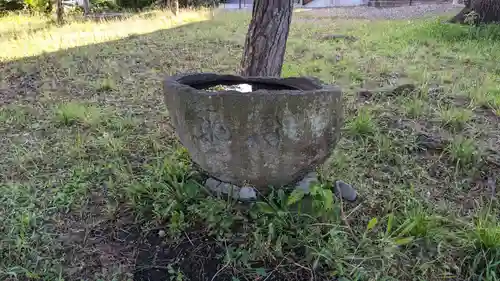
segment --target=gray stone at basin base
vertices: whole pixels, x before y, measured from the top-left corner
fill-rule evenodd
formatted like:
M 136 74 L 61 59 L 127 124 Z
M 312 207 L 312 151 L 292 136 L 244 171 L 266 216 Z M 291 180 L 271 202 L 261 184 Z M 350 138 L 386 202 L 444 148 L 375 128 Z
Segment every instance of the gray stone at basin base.
M 357 199 L 357 193 L 353 186 L 344 182 L 340 180 L 337 180 L 333 187 L 334 192 L 336 196 L 352 202 Z M 318 183 L 319 181 L 316 172 L 311 172 L 306 175 L 303 179 L 296 183 L 296 189 L 300 190 L 306 194 L 309 194 L 310 190 L 311 184 Z
M 229 195 L 238 200 L 243 201 L 252 201 L 257 199 L 257 194 L 255 190 L 250 186 L 246 186 L 240 187 L 229 183 L 225 183 L 213 178 L 208 178 L 205 183 L 205 187 L 219 196 L 225 196 Z
M 352 187 L 352 185 L 346 183 L 340 180 L 335 181 L 335 185 L 334 189 L 335 193 L 338 197 L 341 197 L 346 200 L 352 202 L 356 200 L 357 198 L 357 194 L 356 190 Z
M 205 73 L 171 77 L 166 78 L 164 84 L 165 100 L 172 123 L 181 142 L 187 149 L 193 161 L 210 175 L 224 182 L 239 186 L 248 184 L 262 190 L 271 185 L 277 187 L 286 185 L 296 181 L 314 169 L 328 158 L 339 138 L 342 125 L 342 112 L 341 91 L 338 87 L 321 85 L 313 79 L 301 78 L 269 78 L 245 77 Z M 218 85 L 236 85 L 249 84 L 260 90 L 244 93 L 235 90 L 219 91 L 211 91 L 203 90 Z
M 303 179 L 296 183 L 296 189 L 298 189 L 307 194 L 310 192 L 310 188 L 312 184 L 320 182 L 318 180 L 318 178 L 316 172 L 311 172 L 307 174 Z

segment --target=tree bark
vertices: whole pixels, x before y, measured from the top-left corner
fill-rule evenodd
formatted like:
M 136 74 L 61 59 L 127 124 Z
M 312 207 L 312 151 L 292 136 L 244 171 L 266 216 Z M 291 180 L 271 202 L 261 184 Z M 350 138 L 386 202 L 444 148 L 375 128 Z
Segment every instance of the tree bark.
M 477 24 L 500 23 L 500 0 L 464 0 L 465 7 L 457 15 L 449 21 L 453 23 L 470 24 Z M 470 12 L 474 12 L 474 16 L 472 18 L 468 16 Z
M 173 14 L 176 15 L 179 13 L 179 1 L 177 0 L 173 0 L 173 4 L 172 9 Z
M 281 73 L 289 31 L 291 20 L 293 5 L 291 0 L 255 0 L 253 6 L 252 17 L 246 38 L 244 52 L 241 65 L 242 69 L 241 76 L 270 76 L 279 77 Z
M 64 8 L 62 2 L 62 0 L 56 0 L 56 10 L 57 22 L 59 25 L 63 24 L 64 20 L 63 16 L 64 12 Z
M 89 14 L 89 6 L 90 8 L 89 0 L 83 0 L 83 4 L 84 14 L 85 16 Z

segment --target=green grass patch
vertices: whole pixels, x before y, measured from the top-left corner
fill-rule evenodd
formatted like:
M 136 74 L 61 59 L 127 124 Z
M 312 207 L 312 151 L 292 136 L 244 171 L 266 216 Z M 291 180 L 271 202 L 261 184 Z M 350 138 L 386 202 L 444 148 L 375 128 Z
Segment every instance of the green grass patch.
M 459 136 L 452 140 L 452 141 L 448 146 L 446 150 L 454 163 L 461 166 L 469 166 L 475 163 L 479 160 L 480 154 L 476 145 L 474 139 L 470 139 Z
M 498 26 L 469 27 L 440 23 L 432 19 L 404 21 L 378 21 L 317 17 L 315 11 L 295 13 L 287 46 L 283 76 L 314 76 L 329 84 L 338 84 L 344 91 L 345 122 L 342 137 L 309 195 L 280 189 L 268 189 L 257 202 L 242 204 L 227 196 L 213 197 L 203 186 L 204 175 L 190 159 L 188 153 L 176 139 L 162 95 L 162 79 L 168 74 L 198 71 L 237 73 L 249 21 L 249 12 L 215 13 L 188 10 L 175 17 L 169 12 L 155 11 L 112 22 L 71 22 L 61 27 L 35 16 L 9 15 L 0 19 L 0 72 L 0 148 L 3 152 L 0 162 L 0 280 L 148 280 L 153 272 L 173 280 L 443 280 L 498 280 L 499 255 L 498 208 L 482 178 L 486 175 L 498 181 L 494 151 L 499 151 L 497 116 L 500 106 L 497 88 L 500 55 Z M 358 97 L 357 88 L 376 89 L 406 80 L 421 92 Z M 361 199 L 352 204 L 335 197 L 333 183 L 338 179 L 354 185 Z M 354 35 L 358 40 L 324 40 L 322 34 Z M 483 214 L 487 203 L 470 206 L 466 202 L 490 202 L 487 216 Z
M 445 126 L 449 127 L 457 131 L 463 129 L 466 124 L 470 121 L 473 115 L 473 113 L 471 110 L 453 107 L 452 107 L 448 109 L 443 109 L 443 110 L 439 112 L 440 116 L 440 118 Z

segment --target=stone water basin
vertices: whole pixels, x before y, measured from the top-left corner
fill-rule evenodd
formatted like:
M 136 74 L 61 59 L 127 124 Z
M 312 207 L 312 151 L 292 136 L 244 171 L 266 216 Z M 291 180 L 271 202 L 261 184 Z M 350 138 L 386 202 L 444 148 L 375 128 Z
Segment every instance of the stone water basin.
M 251 185 L 261 190 L 271 186 L 279 187 L 294 183 L 326 161 L 339 139 L 343 121 L 342 90 L 336 86 L 322 85 L 313 79 L 300 77 L 296 78 L 248 77 L 210 73 L 200 73 L 165 77 L 164 83 L 164 96 L 171 120 L 180 141 L 187 149 L 193 161 L 213 177 L 221 181 L 240 186 Z M 251 85 L 254 91 L 242 92 L 231 88 L 242 84 Z M 212 90 L 216 85 L 218 90 Z

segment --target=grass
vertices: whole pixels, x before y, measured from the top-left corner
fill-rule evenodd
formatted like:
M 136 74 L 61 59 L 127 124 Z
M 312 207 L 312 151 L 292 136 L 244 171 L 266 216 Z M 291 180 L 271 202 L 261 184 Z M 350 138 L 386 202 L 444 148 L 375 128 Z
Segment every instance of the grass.
M 447 150 L 453 162 L 458 165 L 467 166 L 474 164 L 478 159 L 479 154 L 473 139 L 464 138 L 460 136 L 456 138 L 448 145 Z
M 453 107 L 449 109 L 443 109 L 443 110 L 439 112 L 440 116 L 441 119 L 444 125 L 456 130 L 460 130 L 469 122 L 473 115 L 473 111 L 466 109 L 462 109 L 454 107 Z
M 294 14 L 283 71 L 283 76 L 314 75 L 326 83 L 339 84 L 344 90 L 345 125 L 342 136 L 310 196 L 276 189 L 254 204 L 241 204 L 231 199 L 210 197 L 202 185 L 205 176 L 190 162 L 188 153 L 175 138 L 163 100 L 161 82 L 164 75 L 194 71 L 237 72 L 250 15 L 245 12 L 219 13 L 212 19 L 209 11 L 185 11 L 176 17 L 166 12 L 155 11 L 121 20 L 97 23 L 73 21 L 63 26 L 54 26 L 46 19 L 13 14 L 0 19 L 0 103 L 0 148 L 3 153 L 0 159 L 0 280 L 331 280 L 499 280 L 499 204 L 492 196 L 500 167 L 485 160 L 498 149 L 499 73 L 500 46 L 498 26 L 470 27 L 442 24 L 432 19 L 404 21 L 317 18 L 308 11 Z M 419 91 L 398 95 L 381 93 L 361 98 L 357 89 L 387 87 L 400 80 L 411 81 Z M 345 203 L 334 196 L 330 186 L 338 178 L 355 186 L 361 199 L 354 203 Z M 322 40 L 323 35 L 332 33 L 356 36 L 358 41 Z

